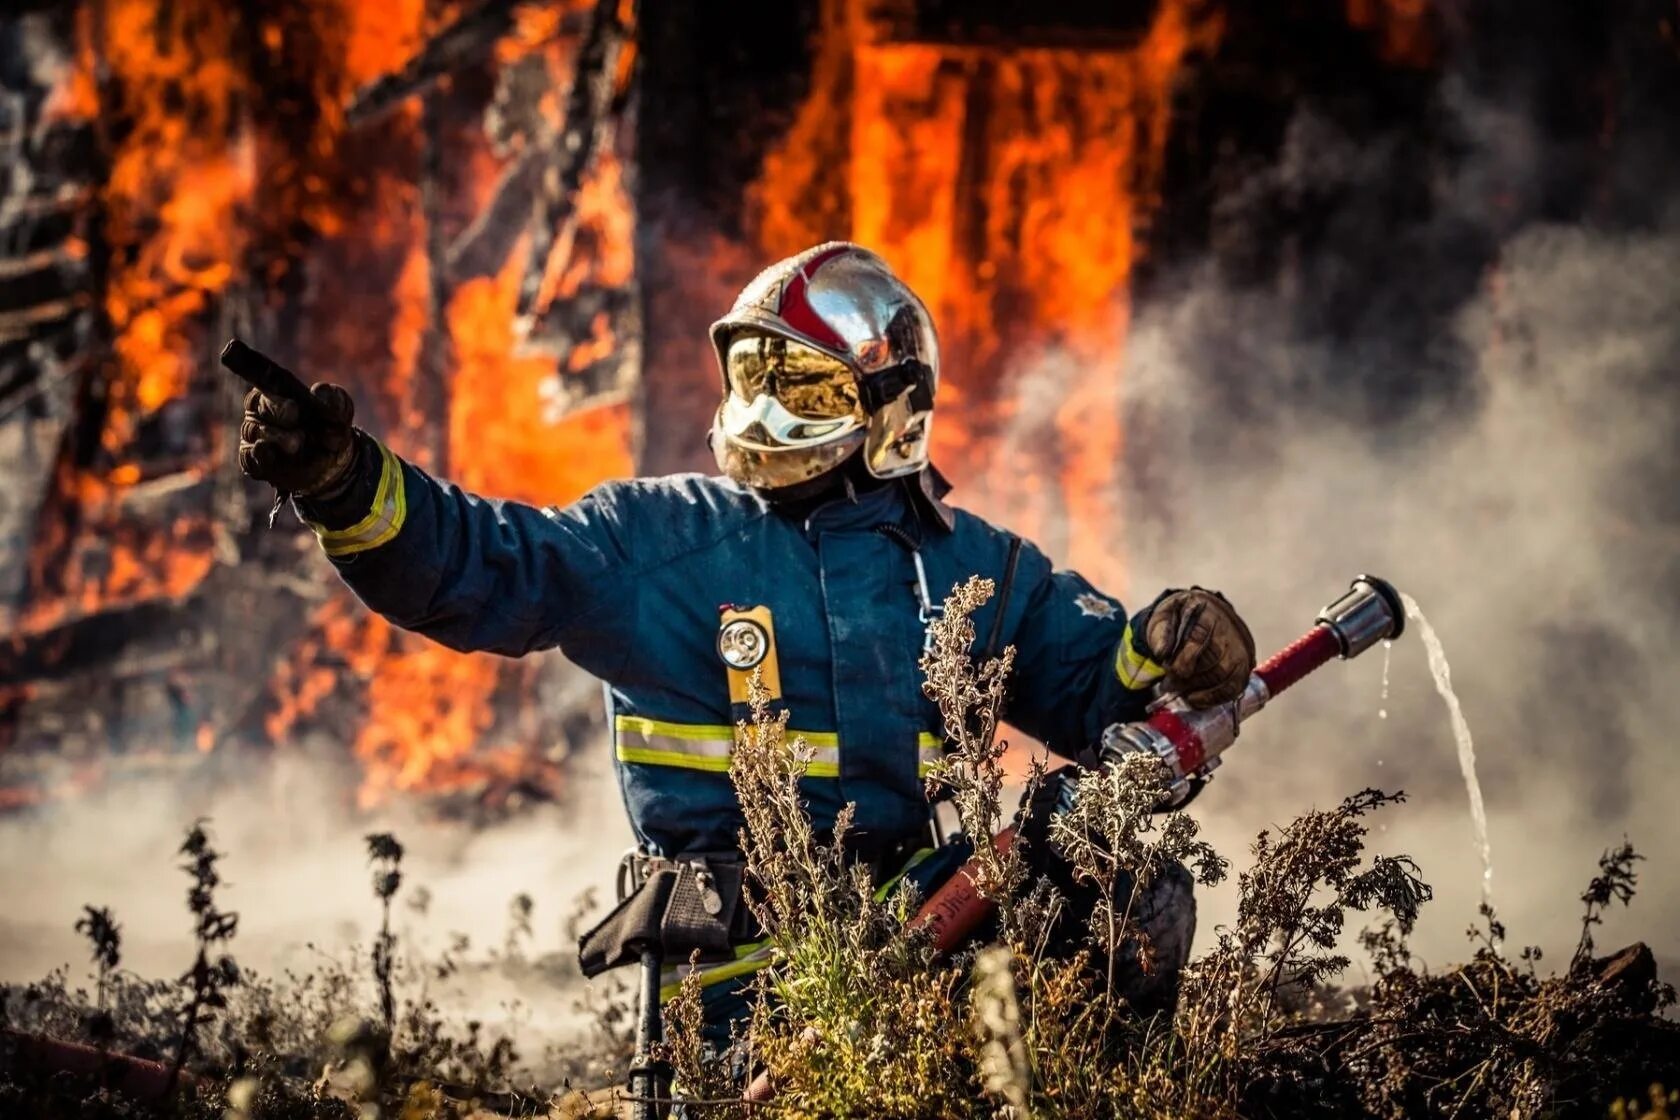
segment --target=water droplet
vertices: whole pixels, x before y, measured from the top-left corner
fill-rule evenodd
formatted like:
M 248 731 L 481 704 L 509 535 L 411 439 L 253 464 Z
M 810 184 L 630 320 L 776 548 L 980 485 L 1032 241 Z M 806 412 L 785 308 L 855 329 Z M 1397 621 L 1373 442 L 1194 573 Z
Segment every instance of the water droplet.
M 1384 709 L 1379 709 L 1379 719 L 1384 720 L 1388 719 L 1388 712 L 1386 708 Z

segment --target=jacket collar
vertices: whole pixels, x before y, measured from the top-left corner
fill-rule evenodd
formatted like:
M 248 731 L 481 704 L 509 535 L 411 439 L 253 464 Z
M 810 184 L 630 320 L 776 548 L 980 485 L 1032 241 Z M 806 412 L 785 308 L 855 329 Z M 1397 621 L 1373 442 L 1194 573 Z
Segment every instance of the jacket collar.
M 952 486 L 937 470 L 930 466 L 915 475 L 896 480 L 871 490 L 859 492 L 848 479 L 843 479 L 843 491 L 796 513 L 807 532 L 873 528 L 884 523 L 897 524 L 909 528 L 913 520 L 920 529 L 950 533 L 954 528 L 955 512 L 942 500 Z
M 842 492 L 817 505 L 804 516 L 803 525 L 808 533 L 862 529 L 867 530 L 883 523 L 899 523 L 903 521 L 907 506 L 903 491 L 897 485 L 885 485 L 859 494 L 847 480 Z
M 930 463 L 915 476 L 905 481 L 905 487 L 910 492 L 913 504 L 921 520 L 937 527 L 947 533 L 953 531 L 955 523 L 955 511 L 943 500 L 952 489 L 952 484 Z

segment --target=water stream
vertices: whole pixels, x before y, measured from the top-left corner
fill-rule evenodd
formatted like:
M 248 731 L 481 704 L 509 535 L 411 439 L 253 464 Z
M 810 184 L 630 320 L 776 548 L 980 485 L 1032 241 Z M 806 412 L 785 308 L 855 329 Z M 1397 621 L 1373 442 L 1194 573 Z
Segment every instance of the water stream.
M 1388 717 L 1387 704 L 1390 691 L 1390 675 L 1391 655 L 1393 642 L 1385 639 L 1382 643 L 1383 649 L 1383 659 L 1381 693 L 1381 706 L 1378 712 L 1379 718 L 1385 721 Z
M 1471 732 L 1451 683 L 1450 670 L 1441 642 L 1414 599 L 1401 593 L 1408 618 L 1415 622 L 1426 649 L 1429 666 L 1437 691 L 1447 706 L 1456 743 L 1460 769 L 1467 790 L 1474 837 L 1479 849 L 1483 867 L 1481 891 L 1483 901 L 1491 910 L 1493 872 L 1486 814 L 1476 769 L 1474 748 Z M 1384 685 L 1386 697 L 1387 676 L 1385 663 Z

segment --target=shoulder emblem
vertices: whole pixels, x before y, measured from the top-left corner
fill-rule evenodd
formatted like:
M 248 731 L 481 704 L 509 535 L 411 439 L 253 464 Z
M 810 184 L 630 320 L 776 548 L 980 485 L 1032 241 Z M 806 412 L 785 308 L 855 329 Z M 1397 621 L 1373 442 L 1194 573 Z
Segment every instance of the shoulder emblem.
M 1083 592 L 1074 599 L 1075 604 L 1080 609 L 1082 616 L 1103 619 L 1113 619 L 1117 613 L 1117 606 L 1113 601 L 1092 592 Z

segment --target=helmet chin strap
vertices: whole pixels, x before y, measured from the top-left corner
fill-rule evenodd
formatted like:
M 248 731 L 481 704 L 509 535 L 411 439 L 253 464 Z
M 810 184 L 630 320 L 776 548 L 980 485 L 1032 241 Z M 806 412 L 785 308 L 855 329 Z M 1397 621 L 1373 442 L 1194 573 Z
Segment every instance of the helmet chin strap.
M 761 488 L 757 491 L 778 511 L 792 513 L 805 512 L 827 502 L 879 489 L 893 481 L 876 478 L 867 471 L 861 447 L 835 467 L 811 479 L 789 486 L 772 489 Z

